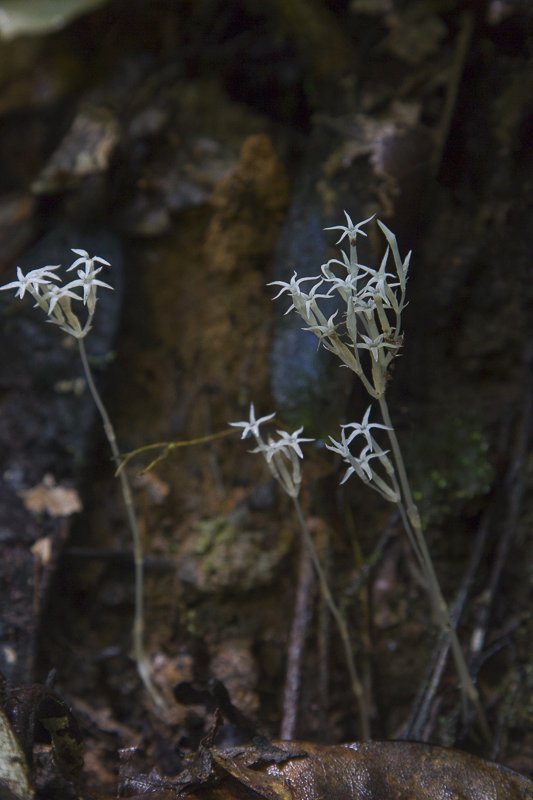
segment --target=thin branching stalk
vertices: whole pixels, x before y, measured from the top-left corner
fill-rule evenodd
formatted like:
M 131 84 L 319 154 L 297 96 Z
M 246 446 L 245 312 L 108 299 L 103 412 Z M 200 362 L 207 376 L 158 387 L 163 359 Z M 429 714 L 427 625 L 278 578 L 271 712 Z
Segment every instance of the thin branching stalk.
M 117 476 L 122 472 L 132 459 L 154 450 L 160 450 L 161 452 L 156 458 L 149 462 L 147 466 L 143 467 L 139 474 L 143 475 L 149 472 L 161 461 L 169 457 L 175 449 L 200 445 L 233 435 L 233 431 L 224 430 L 223 431 L 187 440 L 170 441 L 153 443 L 139 447 L 132 451 L 120 455 L 121 460 L 119 465 L 116 470 L 115 475 Z
M 254 404 L 251 404 L 249 417 L 247 421 L 228 423 L 233 427 L 242 429 L 241 439 L 245 439 L 252 435 L 258 446 L 250 452 L 262 454 L 272 475 L 293 502 L 301 531 L 303 543 L 307 549 L 317 575 L 320 592 L 333 618 L 339 632 L 344 650 L 352 688 L 358 707 L 361 731 L 361 739 L 366 740 L 370 739 L 370 716 L 365 694 L 355 663 L 347 625 L 334 600 L 324 571 L 314 545 L 313 539 L 306 522 L 298 499 L 302 480 L 300 460 L 304 457 L 300 445 L 314 440 L 301 436 L 303 426 L 291 434 L 277 429 L 277 440 L 271 436 L 265 441 L 260 431 L 261 425 L 271 421 L 275 417 L 274 413 L 256 419 Z
M 164 699 L 156 688 L 151 678 L 150 669 L 146 655 L 144 645 L 144 556 L 141 536 L 133 502 L 131 487 L 125 470 L 120 470 L 118 475 L 130 530 L 132 537 L 135 575 L 134 588 L 134 606 L 133 647 L 134 657 L 139 675 L 151 698 L 158 707 L 164 707 Z M 112 454 L 115 466 L 119 467 L 121 458 L 114 429 L 104 404 L 95 384 L 87 356 L 83 338 L 78 338 L 78 343 L 80 356 L 84 372 L 91 395 L 101 417 L 104 429 Z
M 99 288 L 110 289 L 114 288 L 98 277 L 104 267 L 110 267 L 109 262 L 99 256 L 92 256 L 84 249 L 72 249 L 77 257 L 70 266 L 65 269 L 67 273 L 76 270 L 76 277 L 66 284 L 57 272 L 61 265 L 48 266 L 31 270 L 25 274 L 17 266 L 17 279 L 0 287 L 0 291 L 16 289 L 16 297 L 22 299 L 27 292 L 48 318 L 48 322 L 55 325 L 78 342 L 80 356 L 88 387 L 100 415 L 116 467 L 120 467 L 120 455 L 114 430 L 105 406 L 95 384 L 87 357 L 84 340 L 91 330 L 97 304 L 97 293 Z M 160 707 L 164 705 L 164 701 L 151 680 L 150 670 L 144 647 L 144 583 L 142 542 L 133 503 L 131 488 L 125 472 L 121 471 L 119 477 L 129 525 L 132 534 L 135 570 L 133 645 L 135 662 L 142 681 L 154 702 Z M 72 303 L 84 305 L 85 312 L 81 317 L 73 307 Z
M 489 728 L 476 686 L 473 682 L 456 630 L 451 620 L 449 610 L 441 590 L 424 534 L 418 509 L 414 500 L 399 443 L 393 426 L 385 396 L 378 398 L 384 424 L 387 426 L 387 431 L 394 459 L 401 491 L 401 498 L 398 505 L 406 531 L 413 545 L 427 583 L 427 588 L 430 595 L 436 620 L 441 630 L 449 640 L 453 658 L 459 677 L 464 715 L 466 716 L 468 706 L 467 700 L 471 702 L 476 712 L 482 733 L 489 742 L 491 740 Z
M 341 483 L 355 474 L 368 486 L 398 507 L 408 537 L 421 569 L 433 606 L 435 619 L 449 640 L 459 679 L 464 712 L 470 701 L 474 707 L 483 733 L 489 739 L 489 730 L 477 690 L 472 679 L 436 575 L 424 535 L 419 513 L 414 501 L 398 441 L 391 420 L 385 397 L 391 362 L 399 353 L 403 343 L 402 313 L 407 304 L 406 293 L 411 254 L 401 258 L 395 234 L 377 219 L 377 224 L 388 245 L 378 268 L 367 266 L 359 262 L 356 248 L 358 236 L 368 236 L 363 229 L 371 218 L 355 224 L 345 211 L 346 224 L 326 229 L 341 231 L 337 244 L 348 239 L 349 253 L 341 249 L 339 258 L 334 258 L 322 265 L 320 276 L 298 278 L 296 272 L 289 282 L 275 280 L 272 284 L 280 287 L 276 298 L 287 293 L 292 301 L 288 311 L 294 310 L 300 315 L 309 331 L 316 335 L 324 348 L 335 354 L 362 382 L 369 395 L 379 402 L 384 425 L 370 421 L 370 405 L 361 423 L 352 422 L 342 426 L 338 441 L 331 436 L 326 448 L 342 456 L 348 467 Z M 340 308 L 327 320 L 320 306 L 321 301 L 333 297 L 347 309 L 337 318 Z M 390 441 L 391 459 L 388 450 L 383 450 L 374 436 L 373 429 L 386 429 Z M 358 351 L 367 351 L 366 363 L 362 362 Z
M 358 708 L 360 723 L 360 738 L 365 741 L 370 739 L 370 716 L 365 694 L 355 663 L 352 646 L 347 625 L 332 596 L 326 576 L 315 548 L 312 536 L 306 523 L 298 497 L 292 497 L 303 539 L 313 563 L 317 576 L 321 593 L 337 627 L 342 642 L 349 674 L 351 686 Z

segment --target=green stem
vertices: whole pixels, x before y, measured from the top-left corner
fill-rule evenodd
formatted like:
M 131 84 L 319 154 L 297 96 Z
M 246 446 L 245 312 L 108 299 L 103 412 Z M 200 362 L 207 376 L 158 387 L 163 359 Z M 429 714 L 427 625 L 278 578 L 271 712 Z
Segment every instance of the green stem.
M 129 525 L 132 535 L 135 575 L 133 641 L 134 657 L 139 675 L 146 689 L 155 703 L 160 707 L 164 707 L 164 701 L 152 681 L 144 647 L 144 559 L 141 535 L 134 507 L 130 484 L 125 471 L 121 470 L 118 475 Z M 114 429 L 104 404 L 95 384 L 87 356 L 83 338 L 78 338 L 78 343 L 80 355 L 88 387 L 102 420 L 104 429 L 116 467 L 120 466 L 121 459 Z
M 443 596 L 425 538 L 418 509 L 414 500 L 398 440 L 394 429 L 385 397 L 378 398 L 384 424 L 388 427 L 388 434 L 394 458 L 403 500 L 398 505 L 406 531 L 412 543 L 416 542 L 415 552 L 423 569 L 437 622 L 443 632 L 449 639 L 453 657 L 459 678 L 464 712 L 467 707 L 467 699 L 471 702 L 476 712 L 481 730 L 487 741 L 491 741 L 490 731 L 477 689 L 472 680 L 458 636 L 450 617 L 449 609 Z
M 359 678 L 355 664 L 348 629 L 345 621 L 333 599 L 326 576 L 321 564 L 310 532 L 304 517 L 298 498 L 293 496 L 293 501 L 305 544 L 308 549 L 311 558 L 318 578 L 321 593 L 337 626 L 345 653 L 352 688 L 358 707 L 361 731 L 361 740 L 366 741 L 370 739 L 370 731 L 369 712 L 362 684 Z

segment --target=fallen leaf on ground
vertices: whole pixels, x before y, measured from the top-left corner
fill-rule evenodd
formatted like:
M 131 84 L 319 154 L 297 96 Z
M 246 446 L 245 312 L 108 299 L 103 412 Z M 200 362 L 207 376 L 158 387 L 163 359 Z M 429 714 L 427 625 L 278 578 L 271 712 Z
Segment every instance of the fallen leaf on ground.
M 46 512 L 53 517 L 64 517 L 82 511 L 82 504 L 78 493 L 75 489 L 57 485 L 53 476 L 45 475 L 41 483 L 30 489 L 17 492 L 23 501 L 26 508 L 33 513 L 41 513 Z

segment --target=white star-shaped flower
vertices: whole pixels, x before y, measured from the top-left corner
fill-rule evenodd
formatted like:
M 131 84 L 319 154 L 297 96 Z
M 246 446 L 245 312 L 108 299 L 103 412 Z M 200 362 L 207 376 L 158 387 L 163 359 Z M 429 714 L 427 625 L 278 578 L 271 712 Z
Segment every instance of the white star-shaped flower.
M 67 272 L 77 268 L 80 264 L 84 264 L 87 273 L 93 270 L 95 262 L 99 263 L 105 266 L 111 266 L 111 264 L 103 258 L 96 256 L 91 257 L 87 251 L 83 249 L 76 249 L 72 248 L 72 252 L 79 256 L 67 269 Z
M 249 421 L 235 422 L 229 423 L 230 426 L 243 428 L 241 439 L 245 439 L 252 435 L 257 439 L 260 438 L 259 426 L 275 418 L 275 413 L 256 419 L 255 414 L 254 404 L 251 402 L 250 409 Z
M 15 296 L 22 299 L 26 291 L 37 292 L 40 286 L 45 285 L 50 285 L 52 280 L 62 280 L 52 271 L 60 268 L 58 264 L 57 266 L 49 266 L 32 270 L 25 275 L 22 271 L 20 267 L 17 267 L 17 281 L 14 281 L 0 287 L 0 291 L 16 288 L 17 290 Z
M 361 435 L 364 436 L 368 444 L 372 445 L 373 441 L 373 438 L 370 431 L 374 428 L 386 430 L 391 430 L 391 428 L 385 425 L 377 423 L 370 423 L 369 418 L 372 406 L 369 406 L 366 411 L 361 423 L 354 422 L 346 424 L 342 426 L 343 431 L 349 427 L 353 430 L 345 441 L 348 447 L 356 437 Z
M 299 437 L 303 430 L 303 426 L 302 426 L 291 434 L 285 431 L 279 430 L 276 431 L 280 438 L 278 441 L 269 440 L 269 443 L 273 451 L 284 451 L 293 450 L 299 458 L 303 459 L 303 453 L 300 447 L 300 443 L 315 441 L 311 438 Z
M 83 299 L 80 296 L 71 291 L 71 285 L 69 284 L 64 286 L 50 285 L 48 289 L 44 294 L 42 300 L 49 301 L 48 312 L 48 316 L 52 315 L 55 307 L 62 298 L 69 298 L 79 300 Z
M 86 306 L 92 291 L 95 291 L 95 287 L 100 286 L 104 288 L 108 288 L 113 290 L 113 287 L 106 283 L 96 278 L 96 275 L 101 272 L 102 268 L 95 269 L 91 267 L 89 262 L 86 263 L 85 270 L 81 269 L 77 271 L 78 279 L 75 280 L 67 284 L 67 288 L 72 289 L 78 287 L 83 288 L 83 301 Z
M 346 211 L 344 211 L 347 222 L 347 226 L 333 226 L 324 229 L 327 230 L 340 230 L 344 232 L 336 243 L 337 245 L 348 235 L 351 244 L 355 244 L 358 233 L 365 237 L 368 235 L 360 228 L 375 217 L 375 214 L 368 218 L 354 225 L 350 217 Z

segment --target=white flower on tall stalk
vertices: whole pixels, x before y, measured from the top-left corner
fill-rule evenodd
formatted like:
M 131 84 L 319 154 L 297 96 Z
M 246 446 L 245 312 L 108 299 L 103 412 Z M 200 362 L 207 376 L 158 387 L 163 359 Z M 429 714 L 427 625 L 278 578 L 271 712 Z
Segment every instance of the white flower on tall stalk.
M 341 258 L 330 260 L 321 266 L 321 276 L 298 278 L 295 272 L 290 283 L 274 282 L 282 287 L 276 298 L 285 292 L 290 292 L 292 303 L 288 311 L 296 310 L 323 347 L 332 352 L 359 378 L 368 394 L 379 403 L 382 418 L 386 425 L 369 422 L 369 408 L 361 423 L 350 423 L 342 427 L 339 442 L 331 437 L 327 448 L 340 456 L 348 466 L 341 482 L 345 483 L 354 473 L 389 501 L 398 505 L 403 524 L 425 578 L 435 614 L 442 632 L 448 638 L 459 677 L 464 711 L 471 701 L 475 706 L 480 726 L 487 741 L 492 740 L 476 686 L 473 682 L 433 566 L 400 448 L 390 417 L 386 396 L 389 367 L 402 345 L 402 313 L 407 304 L 406 299 L 407 279 L 411 253 L 401 259 L 395 235 L 378 219 L 377 224 L 387 243 L 385 252 L 377 269 L 360 264 L 357 252 L 357 237 L 367 235 L 363 228 L 373 217 L 355 224 L 345 211 L 346 225 L 334 226 L 326 229 L 341 231 L 337 244 L 348 238 L 349 252 L 341 251 Z M 334 323 L 334 314 L 327 319 L 320 307 L 320 299 L 338 299 L 341 313 L 339 323 Z M 392 457 L 378 445 L 371 432 L 375 428 L 386 430 L 391 447 Z M 365 441 L 357 456 L 349 449 L 360 435 Z M 315 283 L 306 293 L 300 286 L 309 281 Z M 271 449 L 270 464 L 274 464 L 278 449 Z M 257 450 L 266 451 L 274 445 L 269 439 L 269 445 L 262 444 Z M 363 719 L 367 710 L 362 703 L 360 711 Z M 392 258 L 395 270 L 386 269 Z M 314 558 L 319 575 L 321 567 Z M 356 695 L 363 696 L 360 685 Z
M 0 287 L 0 291 L 16 288 L 16 297 L 22 299 L 27 291 L 33 297 L 36 306 L 40 307 L 48 317 L 48 321 L 58 326 L 68 334 L 79 340 L 85 337 L 90 330 L 96 306 L 98 287 L 112 289 L 114 288 L 96 277 L 103 267 L 94 268 L 96 262 L 110 267 L 109 262 L 97 256 L 90 257 L 86 250 L 73 249 L 74 253 L 79 256 L 66 270 L 67 272 L 83 264 L 85 268 L 77 270 L 78 278 L 61 286 L 62 278 L 54 272 L 61 266 L 49 266 L 32 270 L 25 274 L 17 266 L 17 280 Z M 84 326 L 72 308 L 72 301 L 81 301 L 87 308 L 87 317 Z M 83 290 L 83 298 L 74 292 L 77 287 Z
M 292 301 L 286 313 L 295 310 L 324 347 L 332 352 L 361 379 L 368 393 L 377 400 L 384 396 L 389 366 L 402 344 L 401 316 L 406 304 L 406 284 L 410 255 L 401 260 L 394 234 L 378 220 L 377 224 L 386 239 L 387 247 L 378 267 L 374 268 L 359 262 L 356 247 L 357 236 L 367 236 L 363 228 L 373 217 L 355 224 L 345 211 L 347 225 L 330 227 L 326 230 L 340 230 L 342 234 L 337 243 L 347 237 L 350 243 L 349 252 L 341 250 L 340 257 L 331 259 L 321 267 L 321 275 L 298 278 L 295 272 L 289 282 L 275 281 L 271 284 L 281 287 L 274 299 L 288 292 Z M 335 313 L 327 319 L 320 302 L 337 298 L 339 318 L 334 322 Z M 392 256 L 395 270 L 387 268 Z M 311 284 L 309 289 L 304 288 L 307 283 Z M 369 359 L 363 354 L 368 351 Z
M 104 266 L 112 266 L 109 262 L 102 258 L 97 256 L 89 256 L 89 253 L 85 250 L 71 248 L 72 252 L 79 256 L 67 269 L 67 272 L 77 268 L 80 264 L 84 264 L 86 273 L 93 272 L 95 268 L 94 266 L 95 262 L 102 264 Z
M 95 263 L 110 266 L 109 262 L 97 256 L 90 257 L 86 250 L 72 249 L 78 258 L 67 268 L 67 272 L 82 266 L 77 272 L 78 278 L 61 286 L 61 278 L 54 273 L 60 266 L 50 266 L 32 270 L 26 274 L 17 266 L 17 280 L 0 287 L 0 290 L 16 289 L 16 297 L 22 299 L 27 291 L 48 317 L 47 321 L 58 326 L 76 339 L 87 385 L 100 415 L 116 466 L 120 466 L 121 458 L 113 426 L 92 375 L 84 340 L 90 330 L 96 306 L 98 287 L 113 288 L 96 277 L 103 267 L 95 267 Z M 135 604 L 133 630 L 133 650 L 139 676 L 154 702 L 160 709 L 165 706 L 162 696 L 153 683 L 144 645 L 144 561 L 142 540 L 134 507 L 131 488 L 125 471 L 120 471 L 119 478 L 133 542 L 135 573 Z M 86 320 L 84 326 L 72 308 L 72 303 L 77 301 L 86 306 Z M 74 292 L 77 287 L 82 289 L 83 297 Z
M 317 552 L 299 500 L 299 494 L 302 480 L 300 460 L 304 457 L 300 444 L 313 441 L 313 439 L 301 436 L 303 426 L 291 433 L 281 430 L 277 430 L 278 439 L 269 436 L 266 443 L 260 433 L 260 425 L 271 420 L 276 414 L 272 414 L 256 419 L 254 405 L 251 403 L 248 421 L 229 423 L 232 427 L 243 428 L 241 439 L 253 435 L 258 445 L 251 453 L 259 453 L 263 456 L 272 475 L 292 500 L 299 523 L 304 545 L 310 557 L 317 575 L 322 596 L 331 613 L 340 634 L 345 653 L 353 691 L 356 698 L 361 717 L 362 738 L 368 739 L 370 732 L 368 721 L 368 714 L 363 687 L 357 672 L 347 625 L 335 602 Z M 286 290 L 292 291 L 290 284 L 285 284 Z M 288 667 L 288 675 L 292 671 Z
M 338 313 L 337 309 L 329 318 L 324 325 L 311 325 L 302 329 L 304 330 L 308 330 L 314 333 L 320 340 L 325 339 L 329 339 L 337 333 L 337 326 L 333 321 Z
M 300 447 L 300 443 L 315 441 L 312 438 L 300 437 L 300 433 L 304 430 L 302 426 L 291 434 L 282 430 L 277 430 L 276 432 L 280 438 L 277 440 L 272 440 L 269 436 L 269 443 L 266 455 L 267 461 L 271 459 L 278 452 L 282 452 L 289 453 L 291 450 L 295 452 L 299 459 L 303 459 L 303 453 Z
M 344 212 L 347 222 L 347 226 L 334 226 L 326 228 L 325 230 L 341 230 L 343 233 L 336 243 L 338 244 L 347 236 L 349 239 L 351 245 L 355 245 L 356 240 L 358 235 L 367 236 L 366 232 L 361 227 L 374 219 L 375 214 L 364 220 L 354 225 L 350 217 L 346 211 Z
M 49 284 L 45 293 L 43 294 L 41 299 L 47 303 L 47 312 L 49 316 L 53 315 L 57 304 L 66 298 L 81 300 L 82 298 L 71 290 L 72 288 L 72 284 L 68 284 L 64 286 L 60 286 L 55 284 Z M 36 306 L 41 304 L 37 303 Z
M 271 420 L 275 417 L 275 413 L 256 419 L 253 402 L 250 406 L 249 421 L 228 423 L 232 426 L 244 428 L 240 439 L 244 439 L 251 435 L 255 438 L 257 445 L 251 452 L 261 454 L 265 460 L 271 473 L 290 497 L 297 498 L 299 493 L 302 479 L 299 459 L 303 459 L 303 453 L 299 444 L 314 441 L 313 439 L 300 436 L 303 431 L 303 426 L 291 433 L 281 430 L 276 431 L 279 438 L 275 439 L 269 436 L 265 443 L 259 429 L 262 424 Z
M 52 280 L 61 281 L 60 277 L 54 274 L 53 270 L 59 269 L 59 265 L 56 266 L 49 266 L 32 270 L 24 275 L 20 267 L 17 267 L 17 280 L 4 285 L 0 287 L 0 291 L 8 290 L 14 288 L 18 289 L 15 296 L 22 300 L 26 291 L 28 291 L 34 296 L 38 293 L 41 286 L 46 286 L 50 284 Z
M 372 358 L 377 362 L 379 362 L 381 352 L 386 349 L 398 350 L 398 346 L 396 343 L 388 341 L 387 340 L 384 333 L 381 333 L 373 338 L 363 334 L 359 335 L 362 340 L 358 345 L 358 349 L 367 350 L 371 353 Z
M 273 281 L 267 285 L 280 285 L 281 289 L 273 299 L 279 298 L 283 293 L 288 292 L 291 297 L 292 303 L 284 314 L 288 314 L 292 310 L 296 310 L 305 322 L 311 325 L 323 324 L 327 321 L 319 308 L 317 302 L 320 299 L 328 299 L 329 294 L 317 294 L 318 290 L 324 282 L 320 277 L 303 277 L 297 280 L 295 272 L 290 282 L 278 281 Z M 300 289 L 300 284 L 310 280 L 317 281 L 307 293 Z
M 96 275 L 102 271 L 102 268 L 94 269 L 90 262 L 86 262 L 85 270 L 77 270 L 78 278 L 68 284 L 68 288 L 73 288 L 80 287 L 83 291 L 83 302 L 88 308 L 90 315 L 94 314 L 97 297 L 97 286 L 112 289 L 110 285 L 96 278 Z
M 362 294 L 374 297 L 378 296 L 387 307 L 393 307 L 398 310 L 395 291 L 400 285 L 400 281 L 396 280 L 396 276 L 392 273 L 385 271 L 391 248 L 387 247 L 380 266 L 379 270 L 371 270 L 369 280 L 365 285 Z
M 342 457 L 349 466 L 340 482 L 341 486 L 355 473 L 362 481 L 373 488 L 387 500 L 394 503 L 398 503 L 400 497 L 394 482 L 394 468 L 388 456 L 389 451 L 381 448 L 369 433 L 368 427 L 360 426 L 362 430 L 356 430 L 347 438 L 344 428 L 352 426 L 356 427 L 358 423 L 350 423 L 350 426 L 344 426 L 341 430 L 341 440 L 337 441 L 333 437 L 329 437 L 331 444 L 326 444 L 326 448 Z M 364 435 L 366 442 L 357 457 L 350 451 L 350 445 L 357 435 Z M 378 473 L 375 466 L 370 463 L 372 459 L 376 459 L 385 472 L 385 478 Z M 372 427 L 388 428 L 381 425 L 373 424 Z
M 352 428 L 352 431 L 346 440 L 347 445 L 350 445 L 357 436 L 363 436 L 365 439 L 367 444 L 373 446 L 375 441 L 371 433 L 371 429 L 380 429 L 390 431 L 391 427 L 378 423 L 370 423 L 369 418 L 372 406 L 368 406 L 361 423 L 351 422 L 342 426 L 342 429 Z
M 242 427 L 243 429 L 241 436 L 241 440 L 253 436 L 257 439 L 261 439 L 259 429 L 262 424 L 271 420 L 275 417 L 275 413 L 270 414 L 257 419 L 256 420 L 254 404 L 252 402 L 250 406 L 249 420 L 247 421 L 229 423 L 230 426 L 237 427 Z
M 331 444 L 326 444 L 326 448 L 342 457 L 345 462 L 349 464 L 348 469 L 340 482 L 340 485 L 344 484 L 355 472 L 366 483 L 371 482 L 374 476 L 373 470 L 369 463 L 372 458 L 379 458 L 380 453 L 374 453 L 371 444 L 366 444 L 362 449 L 359 456 L 354 456 L 350 450 L 348 444 L 344 430 L 342 430 L 340 442 L 329 436 Z

